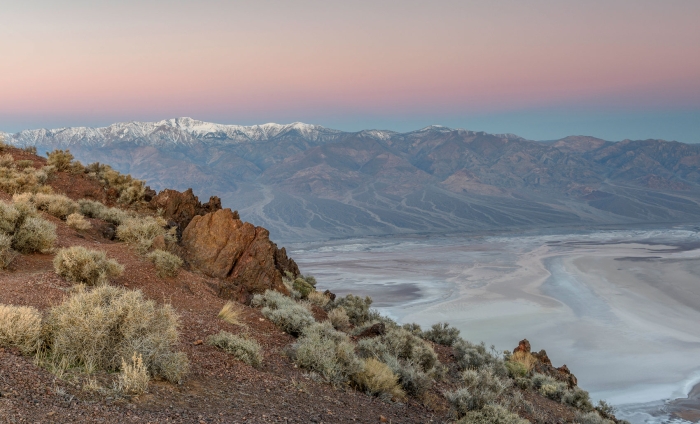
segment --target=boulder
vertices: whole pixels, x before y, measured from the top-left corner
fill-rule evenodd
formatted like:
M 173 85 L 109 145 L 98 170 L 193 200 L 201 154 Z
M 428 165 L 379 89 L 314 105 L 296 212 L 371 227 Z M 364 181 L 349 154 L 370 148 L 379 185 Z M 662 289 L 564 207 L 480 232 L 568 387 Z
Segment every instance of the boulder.
M 152 195 L 149 204 L 153 210 L 163 210 L 163 216 L 166 220 L 176 222 L 180 232 L 186 228 L 194 217 L 204 215 L 221 209 L 221 202 L 219 198 L 215 196 L 210 197 L 209 202 L 202 204 L 191 189 L 181 192 L 169 189 L 165 189 L 156 195 Z
M 556 368 L 553 365 L 545 350 L 543 349 L 538 352 L 531 352 L 531 347 L 529 342 L 526 338 L 519 342 L 519 345 L 513 351 L 513 353 L 522 352 L 530 354 L 536 361 L 533 367 L 534 372 L 547 375 L 566 383 L 571 389 L 577 385 L 577 378 L 570 371 L 566 365 Z
M 289 294 L 282 281 L 282 277 L 285 271 L 291 272 L 295 278 L 300 275 L 296 263 L 286 256 L 284 249 L 279 249 L 269 238 L 269 233 L 266 229 L 242 222 L 236 213 L 228 209 L 223 209 L 200 216 L 194 216 L 182 234 L 182 243 L 185 258 L 190 266 L 211 277 L 220 279 L 219 296 L 248 304 L 252 295 L 270 289 Z

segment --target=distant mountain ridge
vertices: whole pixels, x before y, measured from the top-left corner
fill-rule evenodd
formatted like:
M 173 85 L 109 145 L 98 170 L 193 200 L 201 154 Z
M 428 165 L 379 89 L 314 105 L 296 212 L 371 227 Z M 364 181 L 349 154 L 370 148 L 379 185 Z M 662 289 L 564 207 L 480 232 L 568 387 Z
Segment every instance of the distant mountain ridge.
M 149 181 L 157 189 L 171 187 L 182 190 L 191 186 L 200 197 L 220 193 L 225 205 L 239 210 L 243 219 L 268 228 L 276 239 L 292 240 L 402 233 L 431 233 L 539 226 L 671 222 L 697 222 L 700 218 L 700 146 L 657 140 L 611 142 L 587 136 L 573 136 L 550 142 L 531 141 L 512 134 L 493 134 L 436 126 L 405 133 L 381 130 L 347 132 L 301 123 L 245 126 L 213 124 L 184 117 L 156 122 L 126 122 L 99 128 L 79 127 L 55 129 L 28 130 L 5 135 L 6 142 L 19 146 L 35 145 L 39 150 L 68 149 L 82 162 L 108 162 L 121 171 Z

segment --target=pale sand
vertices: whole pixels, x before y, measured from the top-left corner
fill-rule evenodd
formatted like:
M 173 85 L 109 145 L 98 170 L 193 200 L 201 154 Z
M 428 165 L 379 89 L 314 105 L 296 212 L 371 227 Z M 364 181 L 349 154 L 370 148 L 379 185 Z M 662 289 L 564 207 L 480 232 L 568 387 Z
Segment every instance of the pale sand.
M 684 396 L 679 386 L 700 367 L 700 250 L 679 252 L 671 246 L 652 246 L 636 244 L 579 246 L 567 253 L 544 246 L 518 256 L 517 269 L 507 272 L 478 264 L 463 270 L 452 278 L 458 288 L 448 301 L 426 306 L 402 308 L 401 321 L 428 325 L 440 320 L 447 320 L 460 329 L 467 339 L 485 341 L 501 350 L 513 348 L 521 338 L 528 338 L 535 349 L 545 348 L 556 365 L 567 364 L 579 378 L 581 386 L 591 391 L 594 397 L 607 399 L 617 404 L 648 401 Z
M 527 338 L 535 350 L 546 349 L 555 366 L 566 364 L 579 378 L 580 386 L 590 391 L 593 399 L 605 399 L 617 405 L 638 404 L 621 409 L 632 422 L 641 422 L 649 416 L 630 415 L 643 410 L 639 403 L 656 402 L 650 412 L 658 411 L 661 399 L 685 397 L 700 377 L 700 249 L 690 250 L 675 245 L 622 243 L 616 234 L 608 243 L 604 234 L 600 237 L 577 235 L 488 238 L 457 243 L 451 240 L 416 246 L 359 248 L 351 252 L 340 250 L 328 252 L 327 259 L 319 259 L 317 252 L 301 255 L 302 269 L 316 275 L 338 293 L 354 292 L 373 296 L 381 310 L 401 322 L 416 322 L 426 327 L 439 321 L 447 321 L 459 328 L 466 339 L 494 344 L 498 350 L 514 348 L 520 339 Z

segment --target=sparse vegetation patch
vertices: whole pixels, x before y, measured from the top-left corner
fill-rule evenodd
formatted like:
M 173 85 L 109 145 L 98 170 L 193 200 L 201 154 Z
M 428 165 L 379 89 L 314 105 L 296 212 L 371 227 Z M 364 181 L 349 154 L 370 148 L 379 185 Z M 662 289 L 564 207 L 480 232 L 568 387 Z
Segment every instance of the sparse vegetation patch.
M 53 263 L 56 273 L 67 280 L 76 283 L 80 283 L 88 285 L 98 285 L 105 284 L 111 279 L 119 276 L 124 272 L 124 267 L 114 260 L 107 258 L 105 252 L 87 249 L 81 246 L 72 246 L 74 247 L 60 249 L 55 256 Z

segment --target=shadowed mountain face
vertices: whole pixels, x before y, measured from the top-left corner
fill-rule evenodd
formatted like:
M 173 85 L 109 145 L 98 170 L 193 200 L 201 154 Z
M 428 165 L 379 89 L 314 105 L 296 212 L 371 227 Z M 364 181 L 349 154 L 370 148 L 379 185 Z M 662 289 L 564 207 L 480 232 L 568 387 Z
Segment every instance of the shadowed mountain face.
M 344 132 L 299 123 L 287 125 L 268 124 L 250 127 L 211 124 L 184 118 L 151 123 L 122 123 L 103 128 L 73 128 L 53 130 L 35 130 L 5 135 L 6 142 L 21 146 L 36 145 L 40 152 L 68 148 L 82 162 L 103 162 L 152 184 L 155 189 L 170 187 L 182 190 L 191 186 L 199 196 L 220 195 L 225 206 L 239 209 L 242 218 L 269 229 L 274 239 L 291 240 L 417 232 L 447 232 L 560 225 L 674 222 L 700 221 L 700 146 L 657 140 L 610 142 L 590 137 L 576 136 L 548 143 L 527 140 L 510 134 L 498 135 L 435 126 L 408 133 L 381 131 Z

